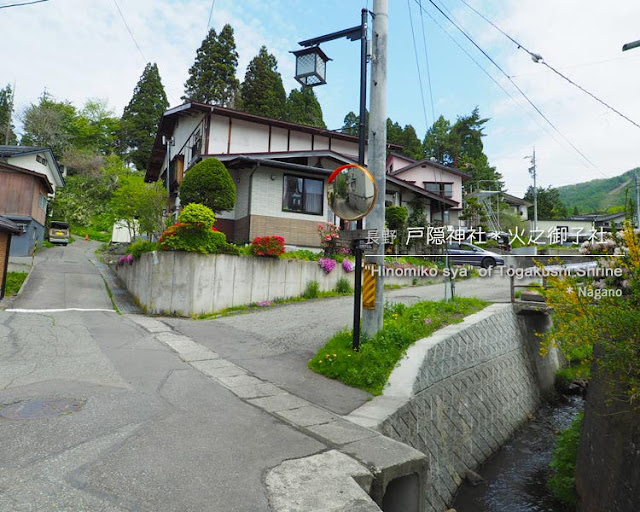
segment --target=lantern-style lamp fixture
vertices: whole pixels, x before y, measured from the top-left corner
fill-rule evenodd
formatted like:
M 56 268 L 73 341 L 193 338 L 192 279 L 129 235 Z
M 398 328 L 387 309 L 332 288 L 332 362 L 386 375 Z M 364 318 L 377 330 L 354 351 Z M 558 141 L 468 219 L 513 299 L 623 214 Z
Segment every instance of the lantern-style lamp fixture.
M 296 72 L 294 77 L 301 85 L 311 87 L 326 84 L 326 63 L 331 59 L 323 52 L 319 46 L 311 46 L 313 47 L 304 48 L 296 51 L 292 51 L 296 58 Z

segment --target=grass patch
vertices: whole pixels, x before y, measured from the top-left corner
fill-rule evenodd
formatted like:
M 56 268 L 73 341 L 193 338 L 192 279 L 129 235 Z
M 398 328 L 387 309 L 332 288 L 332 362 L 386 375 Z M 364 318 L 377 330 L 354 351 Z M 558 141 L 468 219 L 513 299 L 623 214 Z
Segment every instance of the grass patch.
M 568 505 L 575 505 L 576 499 L 574 488 L 575 482 L 574 475 L 583 416 L 583 412 L 580 412 L 569 428 L 565 430 L 557 436 L 554 450 L 549 467 L 554 471 L 547 483 L 553 495 L 562 502 Z
M 28 275 L 28 272 L 7 272 L 6 277 L 5 296 L 11 296 L 17 294 Z
M 586 345 L 584 346 L 574 347 L 565 354 L 568 362 L 567 366 L 561 369 L 556 372 L 556 385 L 560 390 L 577 380 L 589 380 L 590 376 L 591 364 L 593 352 L 593 345 Z
M 108 243 L 111 239 L 111 231 L 100 230 L 96 228 L 92 227 L 83 227 L 75 225 L 71 225 L 70 229 L 71 233 L 82 239 L 87 235 L 91 241 L 92 240 Z M 75 240 L 72 236 L 69 243 L 71 243 Z
M 419 339 L 429 336 L 437 330 L 447 325 L 461 322 L 463 318 L 484 308 L 489 303 L 476 299 L 458 298 L 448 302 L 437 302 L 425 301 L 409 306 L 402 304 L 388 304 L 384 310 L 384 328 L 371 339 L 362 338 L 360 352 L 354 352 L 351 347 L 352 343 L 352 332 L 347 330 L 336 333 L 308 364 L 309 368 L 327 377 L 339 380 L 348 385 L 360 388 L 377 396 L 382 392 L 390 374 L 409 346 Z

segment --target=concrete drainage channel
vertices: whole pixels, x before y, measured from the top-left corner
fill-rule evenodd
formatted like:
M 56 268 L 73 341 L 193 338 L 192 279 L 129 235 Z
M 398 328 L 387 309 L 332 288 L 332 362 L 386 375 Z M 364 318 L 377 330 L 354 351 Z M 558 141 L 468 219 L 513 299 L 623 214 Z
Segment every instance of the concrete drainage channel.
M 269 471 L 265 478 L 272 508 L 278 512 L 324 512 L 328 511 L 361 512 L 421 512 L 423 508 L 423 485 L 426 469 L 426 456 L 413 448 L 384 436 L 378 432 L 355 424 L 331 412 L 289 393 L 270 383 L 250 375 L 246 370 L 222 358 L 215 352 L 174 331 L 161 321 L 144 316 L 128 315 L 128 317 L 176 352 L 182 360 L 229 390 L 245 402 L 259 408 L 328 446 L 328 451 L 300 459 L 286 461 Z

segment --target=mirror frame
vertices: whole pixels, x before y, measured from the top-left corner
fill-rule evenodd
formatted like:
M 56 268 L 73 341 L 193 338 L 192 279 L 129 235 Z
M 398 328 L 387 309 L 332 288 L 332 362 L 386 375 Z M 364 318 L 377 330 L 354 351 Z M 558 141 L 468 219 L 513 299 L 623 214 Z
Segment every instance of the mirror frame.
M 345 219 L 341 217 L 331 208 L 331 204 L 329 200 L 329 186 L 327 186 L 327 191 L 326 195 L 327 203 L 332 212 L 338 217 L 343 220 L 350 222 L 358 221 L 369 215 L 377 202 L 378 194 L 378 186 L 376 181 L 370 171 L 364 167 L 358 164 L 346 164 L 337 168 L 332 172 L 327 181 L 327 185 L 330 185 L 342 171 L 352 168 L 360 169 L 371 181 L 374 187 L 373 201 L 367 210 L 361 215 L 355 218 L 349 219 Z

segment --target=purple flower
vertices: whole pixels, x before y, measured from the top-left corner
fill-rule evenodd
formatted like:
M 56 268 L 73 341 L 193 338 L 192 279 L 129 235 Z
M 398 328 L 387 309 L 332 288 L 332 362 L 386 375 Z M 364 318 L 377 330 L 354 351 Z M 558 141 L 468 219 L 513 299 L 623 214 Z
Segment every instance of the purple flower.
M 269 301 L 261 301 L 257 303 L 257 306 L 263 307 L 267 306 L 271 306 L 271 302 Z
M 348 273 L 352 272 L 354 269 L 353 263 L 349 260 L 348 259 L 344 259 L 342 265 L 344 270 Z
M 128 254 L 125 258 L 125 261 L 131 265 L 133 264 L 134 259 L 132 254 Z
M 336 261 L 330 258 L 326 258 L 324 257 L 319 259 L 319 264 L 326 274 L 328 274 L 334 269 L 336 265 Z

